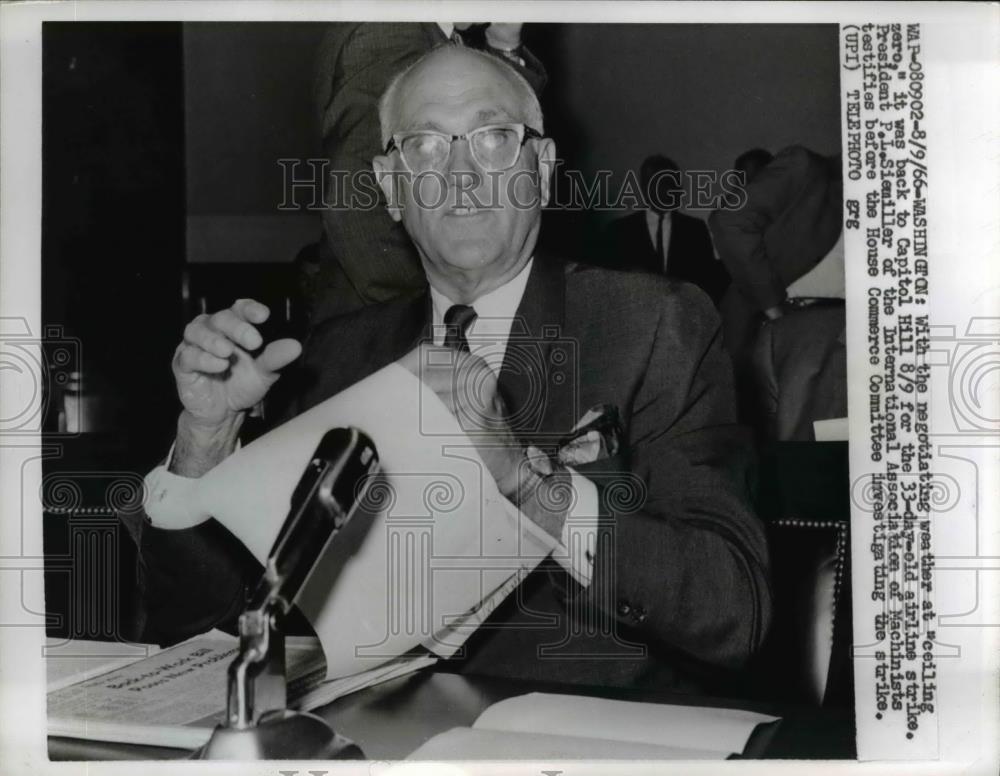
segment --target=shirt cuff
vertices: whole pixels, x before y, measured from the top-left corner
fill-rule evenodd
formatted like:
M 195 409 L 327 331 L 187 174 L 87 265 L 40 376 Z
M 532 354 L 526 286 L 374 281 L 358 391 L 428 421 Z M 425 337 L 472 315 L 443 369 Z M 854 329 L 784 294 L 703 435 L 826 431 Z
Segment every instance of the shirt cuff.
M 199 479 L 180 476 L 169 471 L 175 451 L 175 444 L 172 444 L 164 463 L 147 474 L 144 480 L 147 496 L 145 511 L 150 523 L 153 527 L 173 530 L 188 528 L 208 520 L 208 516 L 196 508 L 197 501 L 196 496 Z M 241 441 L 237 439 L 234 452 L 241 448 Z
M 598 526 L 599 498 L 596 485 L 584 476 L 569 467 L 570 479 L 575 495 L 573 505 L 563 525 L 559 546 L 553 553 L 553 558 L 583 587 L 589 586 L 592 576 Z
M 147 518 L 153 527 L 172 530 L 188 528 L 203 522 L 205 517 L 192 508 L 198 479 L 179 476 L 168 471 L 169 457 L 165 464 L 158 466 L 146 475 L 145 480 L 147 499 L 145 510 Z

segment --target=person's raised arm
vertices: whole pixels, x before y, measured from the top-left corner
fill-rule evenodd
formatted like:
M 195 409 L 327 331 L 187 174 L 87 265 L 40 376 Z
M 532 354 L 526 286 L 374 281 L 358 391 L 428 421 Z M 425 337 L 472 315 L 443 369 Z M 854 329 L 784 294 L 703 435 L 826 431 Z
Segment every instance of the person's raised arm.
M 279 375 L 279 370 L 297 357 L 302 349 L 296 340 L 279 340 L 264 346 L 258 327 L 270 314 L 265 306 L 252 300 L 239 300 L 226 310 L 196 317 L 187 327 L 173 358 L 173 370 L 182 406 L 175 445 L 167 467 L 159 466 L 145 478 L 150 501 L 141 509 L 118 514 L 137 547 L 136 583 L 139 607 L 133 614 L 132 638 L 167 645 L 215 627 L 231 626 L 245 605 L 246 591 L 260 573 L 260 566 L 240 542 L 215 520 L 177 530 L 170 528 L 172 512 L 183 513 L 178 502 L 193 478 L 200 477 L 233 452 L 241 425 L 248 410 L 262 400 Z
M 183 340 L 176 350 L 172 365 L 178 393 L 183 409 L 178 420 L 175 448 L 168 467 L 171 473 L 186 477 L 199 477 L 230 455 L 234 449 L 246 412 L 260 402 L 279 376 L 280 370 L 300 355 L 302 346 L 294 339 L 277 340 L 266 345 L 256 327 L 267 320 L 270 312 L 265 305 L 250 299 L 240 299 L 227 309 L 211 314 L 200 314 L 186 326 Z

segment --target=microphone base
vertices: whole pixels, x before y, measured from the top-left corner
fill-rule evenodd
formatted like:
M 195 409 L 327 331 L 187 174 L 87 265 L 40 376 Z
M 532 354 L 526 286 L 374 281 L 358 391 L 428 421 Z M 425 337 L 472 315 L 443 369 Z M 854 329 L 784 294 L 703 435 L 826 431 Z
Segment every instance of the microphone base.
M 247 761 L 293 759 L 297 760 L 314 759 L 325 760 L 348 759 L 365 759 L 361 749 L 351 740 L 338 734 L 320 717 L 304 712 L 297 712 L 286 709 L 265 713 L 255 727 L 238 729 L 221 726 L 217 727 L 208 743 L 193 754 L 193 759 Z

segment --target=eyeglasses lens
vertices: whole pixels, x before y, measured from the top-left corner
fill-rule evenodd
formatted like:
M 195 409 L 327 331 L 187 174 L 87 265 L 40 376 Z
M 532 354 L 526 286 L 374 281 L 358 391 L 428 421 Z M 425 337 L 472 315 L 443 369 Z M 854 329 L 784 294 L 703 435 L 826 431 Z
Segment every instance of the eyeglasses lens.
M 429 134 L 416 134 L 408 137 L 403 140 L 400 150 L 409 168 L 415 173 L 419 173 L 441 169 L 446 161 L 449 151 L 449 143 L 447 139 L 439 135 Z
M 471 138 L 473 155 L 481 166 L 488 171 L 498 171 L 507 169 L 515 163 L 519 148 L 517 132 L 509 128 L 494 128 L 473 134 Z
M 499 171 L 508 169 L 516 162 L 520 146 L 517 131 L 511 128 L 489 128 L 469 134 L 469 141 L 473 158 L 485 171 Z M 402 142 L 400 150 L 410 170 L 416 173 L 432 171 L 441 172 L 450 154 L 450 141 L 442 135 L 429 133 L 407 136 Z

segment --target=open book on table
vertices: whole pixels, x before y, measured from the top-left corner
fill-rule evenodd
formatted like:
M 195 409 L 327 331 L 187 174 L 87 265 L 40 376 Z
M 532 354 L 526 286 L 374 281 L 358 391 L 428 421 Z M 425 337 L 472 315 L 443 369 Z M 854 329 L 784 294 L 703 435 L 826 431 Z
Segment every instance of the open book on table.
M 410 755 L 408 759 L 431 760 L 557 760 L 564 759 L 723 760 L 733 755 L 750 754 L 748 744 L 753 736 L 765 733 L 765 727 L 777 725 L 779 718 L 754 712 L 732 709 L 632 702 L 579 696 L 539 693 L 532 693 L 499 701 L 485 710 L 470 728 L 454 728 L 432 738 Z
M 202 746 L 225 715 L 228 666 L 238 653 L 238 638 L 218 631 L 212 631 L 123 666 L 121 656 L 110 659 L 104 671 L 94 668 L 94 658 L 81 663 L 81 671 L 74 676 L 58 669 L 48 685 L 48 733 L 53 736 L 192 749 Z M 317 639 L 289 637 L 285 639 L 289 707 L 301 710 L 311 710 L 352 692 L 413 672 L 436 662 L 434 655 L 402 656 L 369 670 L 325 682 L 326 668 L 323 653 Z

